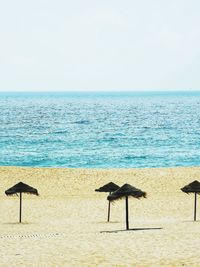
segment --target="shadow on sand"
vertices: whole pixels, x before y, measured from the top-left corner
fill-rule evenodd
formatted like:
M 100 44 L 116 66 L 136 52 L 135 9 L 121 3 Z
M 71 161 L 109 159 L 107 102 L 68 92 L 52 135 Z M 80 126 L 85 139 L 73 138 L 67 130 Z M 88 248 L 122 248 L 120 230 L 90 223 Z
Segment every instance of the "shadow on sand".
M 158 228 L 135 228 L 127 230 L 126 229 L 122 230 L 118 230 L 108 231 L 100 231 L 100 233 L 114 233 L 121 232 L 136 231 L 151 230 L 160 230 L 164 228 L 156 227 Z
M 106 224 L 110 223 L 111 224 L 112 223 L 113 224 L 117 223 L 115 224 L 120 223 L 122 222 L 118 221 L 109 221 L 111 222 L 103 221 L 99 221 L 97 222 L 93 222 L 94 224 L 98 223 L 99 224 Z
M 18 226 L 23 225 L 29 225 L 36 224 L 34 223 L 30 222 L 32 223 L 26 222 L 20 222 L 22 223 L 16 222 L 5 222 L 1 224 L 6 225 L 20 225 Z
M 197 221 L 191 220 L 183 220 L 182 223 L 190 223 L 188 222 L 193 223 L 199 223 L 200 221 L 200 220 L 195 220 Z

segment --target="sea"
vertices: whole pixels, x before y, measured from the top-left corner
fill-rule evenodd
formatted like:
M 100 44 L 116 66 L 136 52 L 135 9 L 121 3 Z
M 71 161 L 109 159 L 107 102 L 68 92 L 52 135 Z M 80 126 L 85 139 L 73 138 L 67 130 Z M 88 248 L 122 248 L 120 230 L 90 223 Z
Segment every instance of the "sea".
M 184 91 L 172 92 L 76 92 L 0 93 L 0 166 L 56 167 L 85 168 L 136 168 L 190 166 L 200 166 L 200 92 Z

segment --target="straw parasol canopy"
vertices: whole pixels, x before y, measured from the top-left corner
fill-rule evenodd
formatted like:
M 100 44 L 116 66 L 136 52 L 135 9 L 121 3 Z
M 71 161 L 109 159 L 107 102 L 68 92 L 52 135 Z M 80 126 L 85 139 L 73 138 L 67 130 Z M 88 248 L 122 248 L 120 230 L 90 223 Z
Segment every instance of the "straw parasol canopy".
M 96 192 L 113 192 L 120 188 L 119 186 L 112 182 L 110 182 L 106 184 L 98 189 L 95 189 Z
M 128 207 L 128 197 L 131 196 L 138 199 L 142 197 L 146 198 L 146 192 L 141 191 L 141 190 L 134 187 L 129 184 L 124 184 L 124 185 L 107 197 L 107 199 L 110 201 L 114 201 L 123 198 L 125 198 L 126 204 L 126 229 L 129 230 Z
M 187 185 L 180 189 L 183 191 L 183 192 L 189 194 L 189 193 L 193 193 L 195 194 L 194 197 L 194 221 L 196 221 L 196 216 L 197 200 L 197 194 L 200 194 L 200 182 L 196 180 L 191 183 Z
M 5 191 L 5 194 L 9 196 L 12 195 L 16 194 L 16 196 L 19 192 L 20 196 L 20 207 L 19 222 L 21 223 L 22 207 L 22 193 L 26 193 L 36 195 L 38 196 L 39 195 L 37 189 L 34 188 L 22 182 L 20 182 L 18 183 L 12 187 Z
M 200 182 L 196 180 L 191 183 L 187 185 L 180 189 L 182 190 L 182 191 L 188 194 L 189 193 L 195 193 L 200 194 Z
M 22 182 L 20 182 L 18 183 L 12 187 L 5 191 L 6 196 L 7 195 L 11 195 L 19 193 L 24 193 L 33 194 L 38 196 L 39 195 L 37 189 L 34 188 Z
M 124 185 L 114 192 L 109 196 L 108 195 L 108 200 L 112 201 L 121 198 L 128 196 L 131 196 L 137 198 L 146 197 L 146 193 L 140 190 L 141 189 L 134 188 L 136 187 L 129 185 L 131 184 L 124 184 Z
M 96 192 L 109 192 L 109 194 L 110 194 L 120 188 L 119 186 L 112 182 L 110 182 L 106 184 L 98 189 L 95 189 Z M 108 215 L 107 220 L 109 223 L 110 217 L 110 202 L 109 200 L 108 207 Z

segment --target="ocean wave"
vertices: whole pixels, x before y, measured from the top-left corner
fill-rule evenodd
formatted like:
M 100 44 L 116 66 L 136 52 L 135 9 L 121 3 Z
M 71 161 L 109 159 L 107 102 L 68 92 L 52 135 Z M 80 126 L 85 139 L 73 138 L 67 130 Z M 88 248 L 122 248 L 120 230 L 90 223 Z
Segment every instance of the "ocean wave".
M 92 123 L 88 120 L 77 120 L 79 121 L 74 121 L 74 124 L 88 124 Z

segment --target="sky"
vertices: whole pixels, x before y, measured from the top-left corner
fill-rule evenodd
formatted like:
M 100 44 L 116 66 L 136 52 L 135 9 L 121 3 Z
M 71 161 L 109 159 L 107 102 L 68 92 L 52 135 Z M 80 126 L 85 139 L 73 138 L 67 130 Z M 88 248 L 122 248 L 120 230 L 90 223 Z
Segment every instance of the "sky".
M 200 0 L 139 0 L 53 0 L 7 0 L 1 1 L 0 10 L 0 91 L 102 91 L 179 90 L 200 90 L 200 77 L 199 73 L 200 67 Z

